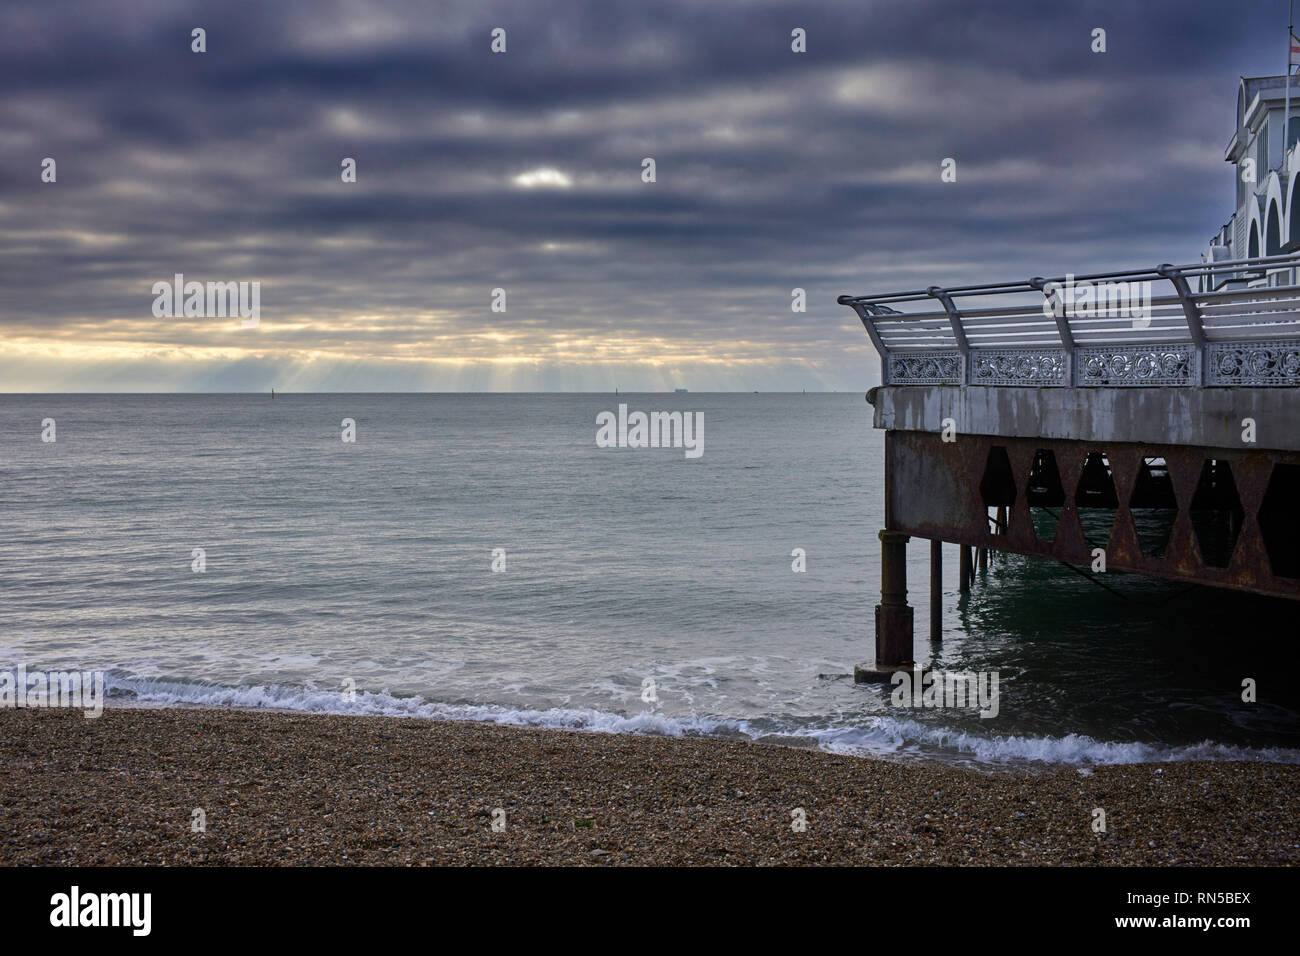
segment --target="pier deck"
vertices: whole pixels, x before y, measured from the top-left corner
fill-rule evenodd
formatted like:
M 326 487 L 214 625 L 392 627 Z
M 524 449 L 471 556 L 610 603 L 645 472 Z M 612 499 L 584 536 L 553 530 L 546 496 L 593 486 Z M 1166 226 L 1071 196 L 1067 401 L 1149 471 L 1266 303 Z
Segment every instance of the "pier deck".
M 961 545 L 963 590 L 969 586 L 970 569 L 990 550 L 1036 556 L 1068 564 L 1103 581 L 1106 572 L 1120 571 L 1300 600 L 1300 337 L 1300 254 L 1210 264 L 865 296 L 841 296 L 839 302 L 856 310 L 880 356 L 882 385 L 868 393 L 876 427 L 886 431 L 882 601 L 877 610 L 875 675 L 912 664 L 912 613 L 906 599 L 904 547 L 911 536 L 932 541 L 932 607 L 941 583 L 941 541 Z

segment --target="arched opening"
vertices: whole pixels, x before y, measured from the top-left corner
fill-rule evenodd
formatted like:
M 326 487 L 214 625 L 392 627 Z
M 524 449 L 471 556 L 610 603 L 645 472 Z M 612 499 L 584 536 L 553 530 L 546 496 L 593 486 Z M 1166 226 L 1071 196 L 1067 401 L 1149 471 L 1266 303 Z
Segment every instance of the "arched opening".
M 1252 222 L 1250 229 L 1248 252 L 1247 258 L 1258 258 L 1260 254 L 1259 249 L 1259 238 L 1258 223 Z
M 1266 232 L 1266 255 L 1271 256 L 1280 254 L 1281 248 L 1281 230 L 1279 213 L 1276 201 L 1269 204 Z
M 1297 233 L 1297 222 L 1300 218 L 1300 204 L 1297 200 L 1300 195 L 1300 183 L 1292 182 L 1289 206 L 1287 237 L 1288 243 L 1296 242 L 1300 237 Z

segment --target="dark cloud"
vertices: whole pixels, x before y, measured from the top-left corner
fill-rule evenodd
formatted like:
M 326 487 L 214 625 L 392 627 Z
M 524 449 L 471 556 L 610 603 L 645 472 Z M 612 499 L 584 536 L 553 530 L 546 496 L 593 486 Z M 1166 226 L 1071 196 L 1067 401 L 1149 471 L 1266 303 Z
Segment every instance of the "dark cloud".
M 1232 183 L 1221 154 L 1231 131 L 1237 76 L 1280 73 L 1285 10 L 1232 11 L 1211 3 L 876 2 L 463 2 L 86 2 L 11 2 L 0 9 L 0 316 L 6 340 L 0 375 L 8 390 L 112 388 L 649 388 L 863 388 L 874 374 L 874 357 L 851 313 L 834 303 L 836 294 L 1193 260 L 1231 211 Z M 152 318 L 150 286 L 179 272 L 194 280 L 261 280 L 263 325 Z M 58 160 L 58 184 L 39 183 L 42 157 Z M 357 158 L 359 182 L 339 182 L 342 157 Z M 807 29 L 808 54 L 790 53 L 791 28 Z M 809 312 L 790 313 L 790 289 L 807 289 Z M 942 158 L 958 159 L 958 183 L 939 182 Z M 1089 52 L 1092 28 L 1107 29 L 1108 53 Z M 508 312 L 489 312 L 492 288 L 507 288 Z M 490 53 L 489 32 L 508 30 L 508 53 Z M 208 53 L 189 52 L 194 26 L 207 29 Z M 656 158 L 658 182 L 640 183 L 641 159 Z

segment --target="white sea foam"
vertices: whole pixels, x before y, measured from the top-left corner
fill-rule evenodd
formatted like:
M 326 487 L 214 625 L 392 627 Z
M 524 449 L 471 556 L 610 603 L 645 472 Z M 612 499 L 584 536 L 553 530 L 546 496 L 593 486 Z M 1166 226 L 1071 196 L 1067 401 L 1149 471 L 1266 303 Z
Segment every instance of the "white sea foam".
M 1073 733 L 1060 737 L 986 736 L 885 716 L 863 718 L 860 726 L 784 726 L 778 720 L 751 720 L 702 715 L 671 716 L 651 711 L 623 714 L 588 708 L 555 707 L 535 710 L 494 704 L 447 703 L 381 692 L 358 691 L 350 701 L 339 691 L 271 684 L 235 687 L 151 678 L 108 677 L 109 705 L 129 702 L 138 706 L 181 706 L 255 708 L 335 714 L 400 716 L 439 720 L 461 720 L 614 733 L 641 733 L 667 736 L 712 735 L 755 740 L 780 737 L 810 739 L 821 749 L 847 755 L 965 760 L 981 764 L 1040 763 L 1074 765 L 1094 765 L 1197 760 L 1231 760 L 1300 763 L 1300 751 L 1281 748 L 1247 748 L 1205 741 L 1187 747 L 1104 741 Z
M 878 724 L 868 728 L 841 728 L 795 732 L 814 737 L 821 748 L 835 752 L 884 756 L 910 752 L 950 754 L 968 757 L 979 763 L 1009 763 L 1024 762 L 1089 765 L 1205 760 L 1212 761 L 1267 761 L 1300 764 L 1300 751 L 1286 748 L 1251 748 L 1222 744 L 1207 740 L 1196 744 L 1179 746 L 1097 740 L 1087 735 L 1071 734 L 1059 737 L 1045 736 L 986 736 L 953 729 L 931 727 L 907 719 L 877 718 Z

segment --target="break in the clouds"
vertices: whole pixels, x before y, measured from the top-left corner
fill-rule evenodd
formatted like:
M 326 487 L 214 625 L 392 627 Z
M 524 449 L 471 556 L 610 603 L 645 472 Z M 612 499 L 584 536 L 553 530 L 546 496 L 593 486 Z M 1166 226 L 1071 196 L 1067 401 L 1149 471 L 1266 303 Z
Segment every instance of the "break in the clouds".
M 0 6 L 0 389 L 11 391 L 311 389 L 315 390 L 860 389 L 875 381 L 875 353 L 836 295 L 1194 260 L 1232 210 L 1233 187 L 1222 149 L 1231 135 L 1238 76 L 1282 73 L 1286 23 L 1283 3 L 1230 12 L 1217 3 L 873 2 L 493 2 L 430 3 L 381 0 L 186 3 L 169 0 L 34 1 Z M 261 321 L 154 316 L 152 285 L 180 273 L 193 280 L 261 282 Z M 940 163 L 957 159 L 957 183 L 940 182 Z M 57 160 L 57 183 L 40 181 L 44 157 Z M 1107 29 L 1107 52 L 1091 52 L 1093 28 Z M 807 312 L 791 312 L 792 289 L 806 290 Z M 191 52 L 192 29 L 206 30 L 206 53 Z M 493 29 L 506 30 L 506 53 L 491 51 Z M 791 51 L 793 29 L 805 30 L 807 53 Z M 356 160 L 356 183 L 342 182 L 343 159 Z M 506 312 L 491 311 L 494 289 L 505 289 Z M 644 158 L 655 159 L 655 182 L 643 181 Z

